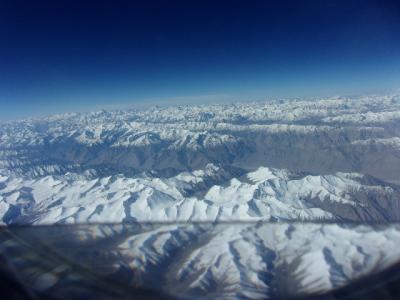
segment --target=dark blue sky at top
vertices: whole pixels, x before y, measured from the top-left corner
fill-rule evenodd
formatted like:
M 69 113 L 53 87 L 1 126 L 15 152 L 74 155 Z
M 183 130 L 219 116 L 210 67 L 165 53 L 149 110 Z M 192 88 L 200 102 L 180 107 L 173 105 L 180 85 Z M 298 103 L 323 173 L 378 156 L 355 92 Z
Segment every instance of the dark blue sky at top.
M 150 103 L 205 103 L 232 100 L 252 100 L 270 97 L 314 96 L 393 91 L 400 89 L 400 5 L 398 1 L 146 1 L 35 1 L 0 1 L 0 120 L 25 116 L 131 105 L 139 106 Z

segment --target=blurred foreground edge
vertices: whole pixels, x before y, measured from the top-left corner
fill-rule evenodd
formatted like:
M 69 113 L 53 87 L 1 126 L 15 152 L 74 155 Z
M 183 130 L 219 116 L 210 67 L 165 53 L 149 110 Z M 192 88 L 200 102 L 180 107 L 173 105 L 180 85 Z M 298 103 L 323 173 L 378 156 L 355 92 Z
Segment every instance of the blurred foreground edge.
M 323 300 L 336 299 L 400 299 L 400 263 L 380 273 L 358 280 L 347 286 L 321 295 L 314 295 L 306 297 L 296 298 L 297 299 Z M 45 293 L 34 292 L 27 287 L 19 280 L 18 276 L 9 264 L 4 256 L 0 256 L 0 287 L 1 299 L 47 299 L 52 300 L 58 299 L 58 297 L 51 296 Z M 123 299 L 175 299 L 158 291 L 139 288 L 131 288 L 127 293 Z M 101 296 L 97 299 L 103 299 Z M 106 295 L 104 298 L 108 298 Z
M 118 283 L 114 277 L 124 277 L 128 271 L 121 269 L 113 276 L 103 276 L 86 271 L 87 269 L 68 260 L 64 260 L 62 255 L 58 256 L 56 250 L 47 248 L 48 252 L 29 232 L 33 228 L 23 227 L 0 227 L 0 299 L 47 299 L 51 300 L 72 299 L 105 299 L 109 300 L 120 299 L 191 299 L 187 297 L 172 297 L 156 287 L 152 288 L 136 287 Z M 326 293 L 288 298 L 271 298 L 274 299 L 308 299 L 312 300 L 349 299 L 400 299 L 400 261 L 385 270 L 353 281 L 346 286 L 332 290 Z M 49 261 L 55 261 L 55 265 L 61 261 L 73 276 L 74 280 L 67 280 L 67 293 L 62 289 L 52 288 L 45 291 L 39 291 L 28 284 L 21 274 L 18 263 L 22 261 L 29 262 L 29 268 L 32 274 L 43 274 L 44 265 Z M 16 232 L 24 232 L 27 239 L 32 239 L 28 243 Z M 44 239 L 48 238 L 52 235 L 45 234 Z M 43 228 L 57 228 L 53 226 Z M 65 235 L 59 238 L 65 239 Z M 69 228 L 61 226 L 60 228 Z

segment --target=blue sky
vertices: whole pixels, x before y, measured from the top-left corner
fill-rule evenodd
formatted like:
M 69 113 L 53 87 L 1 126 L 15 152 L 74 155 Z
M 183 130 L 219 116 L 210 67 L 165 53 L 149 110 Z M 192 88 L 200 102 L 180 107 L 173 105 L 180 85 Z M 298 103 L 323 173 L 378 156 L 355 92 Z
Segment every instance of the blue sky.
M 253 100 L 270 97 L 317 96 L 386 92 L 400 89 L 400 5 L 393 1 L 152 1 L 65 1 L 15 1 L 0 1 L 0 119 L 9 119 L 70 111 L 89 110 L 129 105 L 138 106 L 149 104 L 202 103 Z

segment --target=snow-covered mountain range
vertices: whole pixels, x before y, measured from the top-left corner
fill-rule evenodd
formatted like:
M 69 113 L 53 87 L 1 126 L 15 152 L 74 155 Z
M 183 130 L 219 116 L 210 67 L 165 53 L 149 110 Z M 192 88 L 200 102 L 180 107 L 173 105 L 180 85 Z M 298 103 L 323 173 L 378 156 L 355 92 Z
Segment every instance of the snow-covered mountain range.
M 154 108 L 139 111 L 135 110 L 69 114 L 45 118 L 2 123 L 0 129 L 0 167 L 22 175 L 35 176 L 55 174 L 63 174 L 68 171 L 77 172 L 94 169 L 101 174 L 109 175 L 123 173 L 130 175 L 142 172 L 157 172 L 161 176 L 171 176 L 180 172 L 202 169 L 209 163 L 234 166 L 250 171 L 262 166 L 323 174 L 338 172 L 358 172 L 371 175 L 384 180 L 398 182 L 400 139 L 400 96 L 385 96 L 354 99 L 332 99 L 308 101 L 292 100 L 224 105 L 185 106 L 162 108 Z
M 110 223 L 123 223 L 111 227 L 109 234 L 95 233 L 95 241 L 113 239 L 112 243 L 102 243 L 103 251 L 120 259 L 112 262 L 113 273 L 123 267 L 131 269 L 130 281 L 150 287 L 156 281 L 162 282 L 160 289 L 174 296 L 232 299 L 290 296 L 327 290 L 341 286 L 356 278 L 384 268 L 400 260 L 400 227 L 395 224 L 400 218 L 400 95 L 360 97 L 353 99 L 342 98 L 311 100 L 292 100 L 216 105 L 157 107 L 142 110 L 106 111 L 70 114 L 2 123 L 0 127 L 0 222 L 5 225 L 26 224 L 32 225 Z M 145 225 L 142 231 L 128 231 L 129 226 L 145 222 L 168 222 L 161 224 Z
M 31 179 L 8 176 L 0 177 L 0 210 L 4 224 L 39 224 L 104 222 L 109 223 L 128 222 L 215 221 L 301 221 L 306 220 L 387 222 L 400 220 L 400 187 L 392 184 L 387 184 L 373 178 L 354 173 L 338 173 L 330 175 L 302 175 L 292 174 L 285 170 L 271 169 L 264 167 L 237 177 L 223 169 L 212 165 L 207 165 L 205 169 L 191 172 L 184 172 L 169 178 L 161 178 L 149 176 L 139 176 L 131 178 L 120 175 L 91 178 L 77 174 L 52 175 Z

